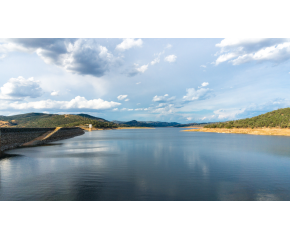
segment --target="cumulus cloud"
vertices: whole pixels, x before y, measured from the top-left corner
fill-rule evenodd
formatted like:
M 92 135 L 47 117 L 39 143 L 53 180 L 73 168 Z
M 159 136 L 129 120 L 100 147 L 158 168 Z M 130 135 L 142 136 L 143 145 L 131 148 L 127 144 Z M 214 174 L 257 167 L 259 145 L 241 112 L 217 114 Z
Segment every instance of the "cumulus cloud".
M 197 90 L 196 90 L 193 88 L 188 88 L 190 89 L 186 89 L 187 94 L 184 97 L 183 95 L 183 100 L 186 101 L 202 100 L 207 99 L 211 97 L 211 90 L 208 88 L 201 88 Z
M 235 65 L 239 65 L 247 62 L 254 61 L 265 61 L 282 62 L 290 59 L 290 39 L 275 39 L 259 38 L 254 39 L 224 39 L 219 43 L 215 45 L 220 48 L 220 52 L 216 55 L 219 55 L 215 62 L 216 66 L 217 65 L 224 62 L 229 62 Z
M 157 95 L 153 97 L 152 101 L 157 102 L 169 102 L 175 99 L 175 96 L 169 98 L 168 96 L 170 95 L 166 94 L 163 96 L 157 96 Z
M 123 99 L 127 98 L 128 95 L 120 95 L 116 98 L 119 100 L 125 100 Z
M 204 82 L 200 85 L 203 87 L 208 86 L 210 84 L 208 82 Z
M 187 117 L 187 119 L 186 117 L 187 121 L 191 121 L 192 119 L 192 117 Z
M 122 43 L 118 44 L 116 47 L 116 49 L 120 51 L 124 51 L 129 49 L 133 47 L 141 47 L 143 43 L 143 41 L 141 39 L 135 40 L 132 38 L 126 38 L 128 39 L 123 39 Z
M 165 53 L 163 52 L 165 51 L 161 52 L 153 55 L 157 56 L 152 62 L 151 60 L 151 65 L 155 65 L 155 64 L 160 62 L 160 56 Z
M 146 110 L 148 110 L 152 113 L 157 113 L 161 115 L 163 115 L 172 114 L 176 112 L 176 107 L 175 109 L 174 104 L 167 104 L 160 107 L 151 107 Z
M 55 91 L 55 90 L 51 92 L 51 96 L 58 96 L 59 95 L 59 91 Z
M 148 64 L 146 65 L 144 65 L 138 68 L 136 68 L 137 71 L 143 73 L 148 69 Z
M 125 99 L 125 101 L 129 101 L 129 99 Z
M 106 47 L 99 45 L 96 39 L 59 39 L 53 38 L 51 39 L 6 39 L 5 42 L 0 45 L 0 52 L 15 51 L 35 52 L 48 64 L 54 64 L 66 70 L 66 71 L 82 75 L 90 75 L 98 77 L 102 76 L 114 66 L 120 65 L 120 59 L 112 55 Z
M 245 110 L 245 108 L 239 109 L 233 108 L 231 109 L 220 109 L 213 112 L 217 115 L 218 115 L 218 119 L 232 119 L 236 118 L 237 115 L 243 113 Z
M 164 60 L 168 62 L 172 63 L 176 61 L 177 57 L 176 55 L 170 55 L 166 57 L 165 58 Z
M 15 109 L 19 110 L 34 109 L 58 109 L 65 110 L 82 109 L 82 111 L 95 109 L 93 110 L 104 110 L 112 108 L 121 105 L 121 103 L 110 101 L 111 102 L 100 99 L 101 98 L 97 99 L 88 100 L 84 97 L 78 96 L 73 99 L 69 101 L 60 101 L 50 100 L 52 99 L 38 101 L 21 103 L 17 101 L 15 102 L 0 102 L 0 109 Z
M 152 62 L 151 60 L 151 65 L 155 65 L 155 64 L 160 62 L 160 58 L 159 57 L 155 58 Z
M 22 99 L 26 97 L 35 98 L 40 97 L 43 93 L 43 92 L 39 84 L 39 81 L 35 80 L 34 79 L 33 77 L 26 79 L 24 77 L 20 76 L 17 78 L 10 78 L 8 82 L 3 85 L 0 89 L 1 89 L 0 98 L 3 99 Z
M 139 65 L 138 64 L 134 64 L 134 68 L 130 71 L 127 74 L 128 77 L 132 77 L 140 73 L 144 73 L 148 68 L 148 63 L 147 65 L 143 65 L 139 67 Z M 135 83 L 138 84 L 140 83 Z

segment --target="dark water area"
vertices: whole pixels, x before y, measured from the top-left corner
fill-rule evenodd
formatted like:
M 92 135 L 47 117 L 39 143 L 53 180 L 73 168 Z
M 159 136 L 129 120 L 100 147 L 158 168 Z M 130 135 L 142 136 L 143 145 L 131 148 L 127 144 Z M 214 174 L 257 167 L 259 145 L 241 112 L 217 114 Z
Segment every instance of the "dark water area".
M 0 200 L 130 200 L 196 200 L 200 201 L 231 200 L 290 200 L 290 137 L 208 133 L 196 132 L 184 132 L 177 128 L 158 128 L 154 129 L 131 129 L 88 132 L 84 135 L 45 146 L 15 149 L 5 152 L 9 154 L 0 159 Z

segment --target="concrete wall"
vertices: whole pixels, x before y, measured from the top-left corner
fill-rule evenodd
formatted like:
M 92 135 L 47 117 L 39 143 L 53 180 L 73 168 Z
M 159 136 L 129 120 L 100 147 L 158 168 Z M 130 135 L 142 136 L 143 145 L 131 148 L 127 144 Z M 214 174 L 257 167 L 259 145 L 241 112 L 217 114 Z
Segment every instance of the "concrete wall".
M 1 152 L 6 150 L 15 148 L 21 146 L 25 143 L 29 142 L 35 139 L 48 132 L 52 132 L 55 128 L 0 128 L 0 150 Z M 50 142 L 61 140 L 65 139 L 84 134 L 83 130 L 79 128 L 62 128 L 54 134 L 47 139 L 41 142 L 40 144 L 44 144 Z
M 62 128 L 48 138 L 41 142 L 46 143 L 53 142 L 55 141 L 62 140 L 70 138 L 77 136 L 82 135 L 84 134 L 84 130 L 80 128 L 77 127 L 73 128 Z

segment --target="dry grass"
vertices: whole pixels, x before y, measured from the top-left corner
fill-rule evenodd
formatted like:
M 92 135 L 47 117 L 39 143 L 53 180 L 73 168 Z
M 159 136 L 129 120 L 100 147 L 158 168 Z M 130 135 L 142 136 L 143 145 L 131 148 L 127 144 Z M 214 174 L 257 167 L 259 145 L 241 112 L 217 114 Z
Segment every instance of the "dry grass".
M 180 127 L 181 128 L 200 128 L 198 129 L 202 128 L 204 128 L 197 125 L 195 127 L 194 125 L 192 126 Z
M 260 135 L 273 135 L 286 136 L 290 136 L 290 129 L 286 128 L 253 128 L 255 129 L 247 128 L 234 128 L 230 129 L 222 128 L 199 128 L 201 129 L 196 129 L 184 130 L 182 131 L 187 131 L 206 132 L 227 133 L 247 134 Z
M 14 125 L 11 124 L 7 121 L 0 121 L 0 127 L 10 127 Z

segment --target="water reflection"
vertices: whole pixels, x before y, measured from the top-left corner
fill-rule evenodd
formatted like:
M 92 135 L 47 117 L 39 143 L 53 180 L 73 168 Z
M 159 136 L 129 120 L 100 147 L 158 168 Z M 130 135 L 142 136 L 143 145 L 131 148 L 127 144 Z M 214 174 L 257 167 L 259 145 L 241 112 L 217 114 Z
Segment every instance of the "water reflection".
M 289 174 L 290 166 L 290 151 L 288 147 L 290 143 L 290 138 L 280 137 L 258 136 L 227 134 L 180 132 L 180 129 L 168 128 L 167 129 L 141 130 L 99 131 L 89 132 L 81 136 L 45 146 L 17 149 L 9 151 L 10 155 L 0 160 L 0 200 L 166 200 L 290 200 L 290 178 Z

